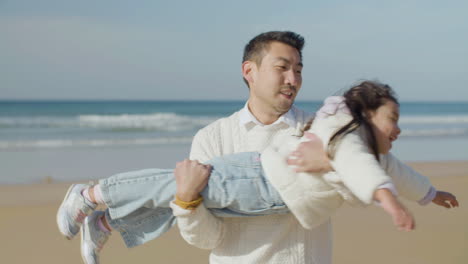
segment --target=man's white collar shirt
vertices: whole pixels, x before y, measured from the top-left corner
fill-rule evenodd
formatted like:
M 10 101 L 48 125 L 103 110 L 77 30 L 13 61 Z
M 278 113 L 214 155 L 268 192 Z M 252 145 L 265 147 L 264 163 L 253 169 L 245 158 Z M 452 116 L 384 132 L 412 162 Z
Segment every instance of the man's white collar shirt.
M 240 125 L 245 127 L 248 131 L 249 130 L 257 125 L 262 126 L 266 126 L 258 120 L 251 112 L 248 107 L 248 101 L 240 111 L 239 115 L 239 119 Z M 295 114 L 296 110 L 296 106 L 292 106 L 289 110 L 289 111 L 279 117 L 274 123 L 270 124 L 271 125 L 285 124 L 289 126 L 290 127 L 295 127 L 297 123 L 297 120 Z

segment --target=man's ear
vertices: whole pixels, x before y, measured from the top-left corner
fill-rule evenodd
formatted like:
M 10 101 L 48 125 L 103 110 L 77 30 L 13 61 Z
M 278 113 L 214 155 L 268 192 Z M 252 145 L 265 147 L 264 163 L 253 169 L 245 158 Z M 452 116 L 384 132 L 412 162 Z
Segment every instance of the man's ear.
M 253 74 L 256 68 L 256 66 L 254 62 L 252 61 L 246 61 L 242 63 L 242 73 L 243 77 L 247 80 L 248 83 L 253 83 L 254 81 Z

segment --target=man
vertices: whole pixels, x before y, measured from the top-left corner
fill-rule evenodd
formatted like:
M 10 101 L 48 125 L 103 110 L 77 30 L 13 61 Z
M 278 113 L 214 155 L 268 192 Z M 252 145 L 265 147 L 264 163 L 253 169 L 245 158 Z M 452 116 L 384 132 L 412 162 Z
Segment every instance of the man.
M 216 156 L 248 151 L 262 151 L 275 136 L 298 133 L 311 116 L 293 106 L 293 102 L 302 85 L 301 71 L 303 66 L 301 53 L 304 43 L 302 36 L 292 32 L 274 32 L 260 33 L 245 46 L 242 68 L 243 77 L 249 88 L 249 98 L 244 108 L 228 117 L 216 121 L 198 132 L 193 140 L 190 159 L 204 162 Z M 209 263 L 331 263 L 331 226 L 329 221 L 311 230 L 302 228 L 292 214 L 242 218 L 218 218 L 213 215 L 201 204 L 193 210 L 184 209 L 172 202 L 173 213 L 177 216 L 178 224 L 181 234 L 187 242 L 197 247 L 212 250 Z M 175 172 L 177 184 L 177 199 L 189 203 L 198 199 L 199 193 L 206 184 L 207 179 L 189 170 L 194 162 L 187 160 L 178 164 Z M 316 156 L 303 170 L 316 171 L 328 169 L 329 165 L 326 161 L 326 156 L 319 144 L 309 143 L 309 152 L 315 152 Z M 305 164 L 301 159 L 293 163 Z
M 249 101 L 242 110 L 228 117 L 217 121 L 198 132 L 193 141 L 191 159 L 206 161 L 213 157 L 243 151 L 262 151 L 276 135 L 297 134 L 308 120 L 310 116 L 292 105 L 302 83 L 301 75 L 302 65 L 301 52 L 304 42 L 302 37 L 292 32 L 267 32 L 256 37 L 246 46 L 242 68 L 243 76 L 250 89 Z M 187 160 L 176 167 L 177 199 L 171 205 L 178 220 L 182 236 L 190 243 L 201 248 L 214 249 L 210 257 L 212 263 L 313 263 L 317 259 L 321 264 L 330 262 L 330 230 L 328 222 L 312 231 L 305 231 L 292 215 L 244 218 L 219 219 L 210 214 L 203 205 L 193 206 L 200 203 L 199 194 L 207 182 L 207 178 L 190 169 L 197 162 Z M 157 224 L 161 216 L 160 210 L 166 211 L 171 209 L 158 209 L 151 206 L 151 197 L 158 196 L 151 183 L 161 181 L 157 176 L 129 172 L 102 179 L 97 185 L 75 184 L 70 187 L 57 213 L 57 221 L 60 232 L 70 240 L 79 233 L 81 226 L 81 254 L 86 263 L 99 263 L 99 253 L 113 229 L 120 232 L 128 248 L 140 245 L 159 236 L 166 229 Z M 310 141 L 306 147 L 308 154 L 295 161 L 295 165 L 308 164 L 303 169 L 310 171 L 322 170 L 328 166 L 325 153 L 319 141 Z M 105 211 L 95 211 L 98 203 L 109 208 Z M 171 226 L 175 222 L 171 221 L 167 225 Z

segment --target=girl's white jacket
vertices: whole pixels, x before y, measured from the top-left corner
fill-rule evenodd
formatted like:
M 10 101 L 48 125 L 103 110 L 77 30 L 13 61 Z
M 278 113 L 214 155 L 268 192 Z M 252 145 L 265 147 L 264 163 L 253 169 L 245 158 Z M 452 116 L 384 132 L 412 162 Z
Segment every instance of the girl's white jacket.
M 424 198 L 432 186 L 428 178 L 418 173 L 400 161 L 391 154 L 380 155 L 380 164 L 375 158 L 365 143 L 362 136 L 365 132 L 360 128 L 340 140 L 337 146 L 332 165 L 335 171 L 324 174 L 296 173 L 293 166 L 289 166 L 286 161 L 290 153 L 296 149 L 299 143 L 305 140 L 297 136 L 291 136 L 277 137 L 262 153 L 261 157 L 264 170 L 268 179 L 280 194 L 283 200 L 304 228 L 311 229 L 327 220 L 344 201 L 354 204 L 368 205 L 373 201 L 373 193 L 383 184 L 393 182 L 399 195 L 413 201 L 418 201 Z M 351 116 L 344 113 L 339 113 L 323 118 L 316 118 L 309 132 L 315 133 L 323 142 L 326 147 L 332 134 L 351 120 Z

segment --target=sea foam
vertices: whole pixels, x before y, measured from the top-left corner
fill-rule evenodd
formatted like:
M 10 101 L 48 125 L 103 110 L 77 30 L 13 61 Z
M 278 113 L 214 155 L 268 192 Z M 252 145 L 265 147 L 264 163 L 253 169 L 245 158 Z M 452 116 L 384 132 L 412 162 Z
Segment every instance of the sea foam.
M 0 128 L 86 128 L 110 130 L 145 130 L 168 131 L 184 131 L 198 129 L 207 125 L 217 119 L 217 117 L 209 116 L 191 116 L 179 115 L 172 113 L 156 113 L 152 114 L 141 114 L 101 115 L 82 115 L 66 117 L 54 116 L 24 117 L 0 117 Z
M 149 138 L 127 139 L 86 139 L 88 140 L 78 139 L 74 140 L 68 139 L 31 140 L 13 141 L 0 141 L 0 150 L 17 150 L 21 149 L 52 148 L 75 147 L 93 147 L 116 146 L 144 146 L 168 144 L 190 144 L 192 140 L 192 137 L 160 137 L 158 138 Z

